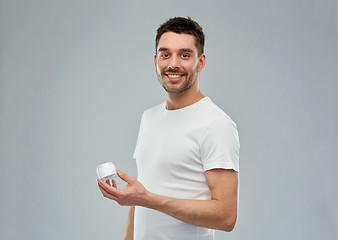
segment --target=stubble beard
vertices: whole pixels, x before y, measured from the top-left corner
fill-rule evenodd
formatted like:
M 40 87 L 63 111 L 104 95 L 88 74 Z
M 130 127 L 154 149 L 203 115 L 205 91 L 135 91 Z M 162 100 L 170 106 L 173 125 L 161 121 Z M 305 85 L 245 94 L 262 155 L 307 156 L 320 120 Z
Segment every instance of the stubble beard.
M 183 72 L 175 71 L 162 71 L 160 74 L 156 69 L 156 73 L 158 80 L 166 92 L 171 95 L 177 95 L 182 93 L 188 90 L 193 86 L 196 81 L 197 77 L 197 67 L 194 71 L 194 73 L 190 76 L 187 75 L 185 71 L 184 76 L 184 77 L 188 76 L 182 84 L 182 85 L 180 88 L 176 89 L 170 89 L 166 84 L 166 77 L 165 72 L 168 73 L 168 72 L 173 73 L 181 73 Z

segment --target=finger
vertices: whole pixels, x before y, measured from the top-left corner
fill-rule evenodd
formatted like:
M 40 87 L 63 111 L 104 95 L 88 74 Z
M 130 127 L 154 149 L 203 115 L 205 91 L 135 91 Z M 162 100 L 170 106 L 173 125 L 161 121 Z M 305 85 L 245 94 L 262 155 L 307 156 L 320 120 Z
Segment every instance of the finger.
M 115 188 L 111 186 L 105 182 L 100 179 L 97 179 L 99 185 L 107 192 L 113 195 L 117 196 L 118 194 L 118 189 Z
M 129 182 L 133 181 L 134 178 L 130 176 L 129 176 L 125 173 L 120 170 L 121 169 L 116 169 L 116 171 L 119 177 L 124 181 L 128 183 L 131 183 Z
M 101 186 L 106 187 L 110 186 L 109 182 L 108 184 L 106 180 L 106 182 L 101 179 L 98 178 L 97 181 Z
M 99 183 L 98 185 L 100 190 L 103 196 L 110 199 L 117 201 L 118 197 L 112 194 L 111 194 L 104 189 Z
M 118 196 L 115 195 L 109 191 L 109 188 L 108 190 L 104 188 L 104 187 L 99 184 L 98 185 L 99 189 L 104 196 L 110 198 L 116 198 L 117 200 Z
M 99 179 L 97 179 L 97 182 L 102 188 L 107 189 L 110 187 L 110 183 L 107 183 L 107 180 L 105 183 L 103 180 Z
M 113 178 L 112 181 L 112 186 L 115 188 L 117 188 L 117 185 L 115 180 Z
M 110 180 L 108 180 L 110 179 L 106 180 L 106 183 L 110 185 L 111 186 Z

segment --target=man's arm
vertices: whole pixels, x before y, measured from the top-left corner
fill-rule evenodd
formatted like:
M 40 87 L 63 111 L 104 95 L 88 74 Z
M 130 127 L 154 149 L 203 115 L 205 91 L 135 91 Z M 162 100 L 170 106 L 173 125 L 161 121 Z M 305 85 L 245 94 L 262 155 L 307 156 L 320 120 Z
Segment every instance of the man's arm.
M 129 209 L 129 211 L 125 228 L 125 231 L 123 239 L 126 240 L 133 240 L 134 226 L 134 215 L 135 207 L 133 206 L 132 205 Z
M 134 178 L 129 176 L 117 168 L 117 172 L 120 178 L 129 184 L 123 189 L 117 189 L 98 179 L 99 187 L 104 196 L 113 200 L 119 204 L 133 206 L 137 205 L 160 211 L 185 222 L 199 226 L 227 231 L 231 231 L 234 227 L 237 219 L 238 183 L 238 173 L 232 170 L 216 169 L 205 171 L 207 183 L 211 192 L 211 200 L 203 200 L 181 199 L 162 196 L 152 193 L 146 190 L 143 185 Z

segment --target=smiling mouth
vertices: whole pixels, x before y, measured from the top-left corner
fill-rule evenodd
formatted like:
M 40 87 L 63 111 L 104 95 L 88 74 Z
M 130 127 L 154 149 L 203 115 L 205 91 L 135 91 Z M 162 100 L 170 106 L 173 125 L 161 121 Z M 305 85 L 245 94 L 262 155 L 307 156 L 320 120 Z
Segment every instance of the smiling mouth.
M 181 80 L 181 78 L 185 75 L 183 74 L 171 73 L 167 73 L 165 74 L 167 78 L 171 81 L 177 81 Z

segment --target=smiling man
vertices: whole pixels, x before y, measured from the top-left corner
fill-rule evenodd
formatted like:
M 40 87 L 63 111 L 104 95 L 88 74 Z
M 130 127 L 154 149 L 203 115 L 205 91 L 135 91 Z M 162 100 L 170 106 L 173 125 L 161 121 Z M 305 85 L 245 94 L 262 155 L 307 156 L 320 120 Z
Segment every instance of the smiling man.
M 154 59 L 157 75 L 160 82 L 169 95 L 173 94 L 177 95 L 186 91 L 195 84 L 199 73 L 203 68 L 205 64 L 205 55 L 199 55 L 195 46 L 195 41 L 194 36 L 186 34 L 179 34 L 172 32 L 167 32 L 162 35 L 157 52 Z
M 239 155 L 239 142 L 236 124 L 218 107 L 212 102 L 210 98 L 203 95 L 199 87 L 199 74 L 204 68 L 206 61 L 204 50 L 204 34 L 201 27 L 194 21 L 189 18 L 176 17 L 170 19 L 158 28 L 156 39 L 156 50 L 154 61 L 157 77 L 165 92 L 165 102 L 144 112 L 142 118 L 134 157 L 137 163 L 138 175 L 137 180 L 118 169 L 117 173 L 121 179 L 127 182 L 127 186 L 123 189 L 117 189 L 115 181 L 109 182 L 104 182 L 98 179 L 98 184 L 103 196 L 113 200 L 122 205 L 130 206 L 124 239 L 161 240 L 161 239 L 186 240 L 192 239 L 207 240 L 214 239 L 214 229 L 230 231 L 234 228 L 237 218 Z

